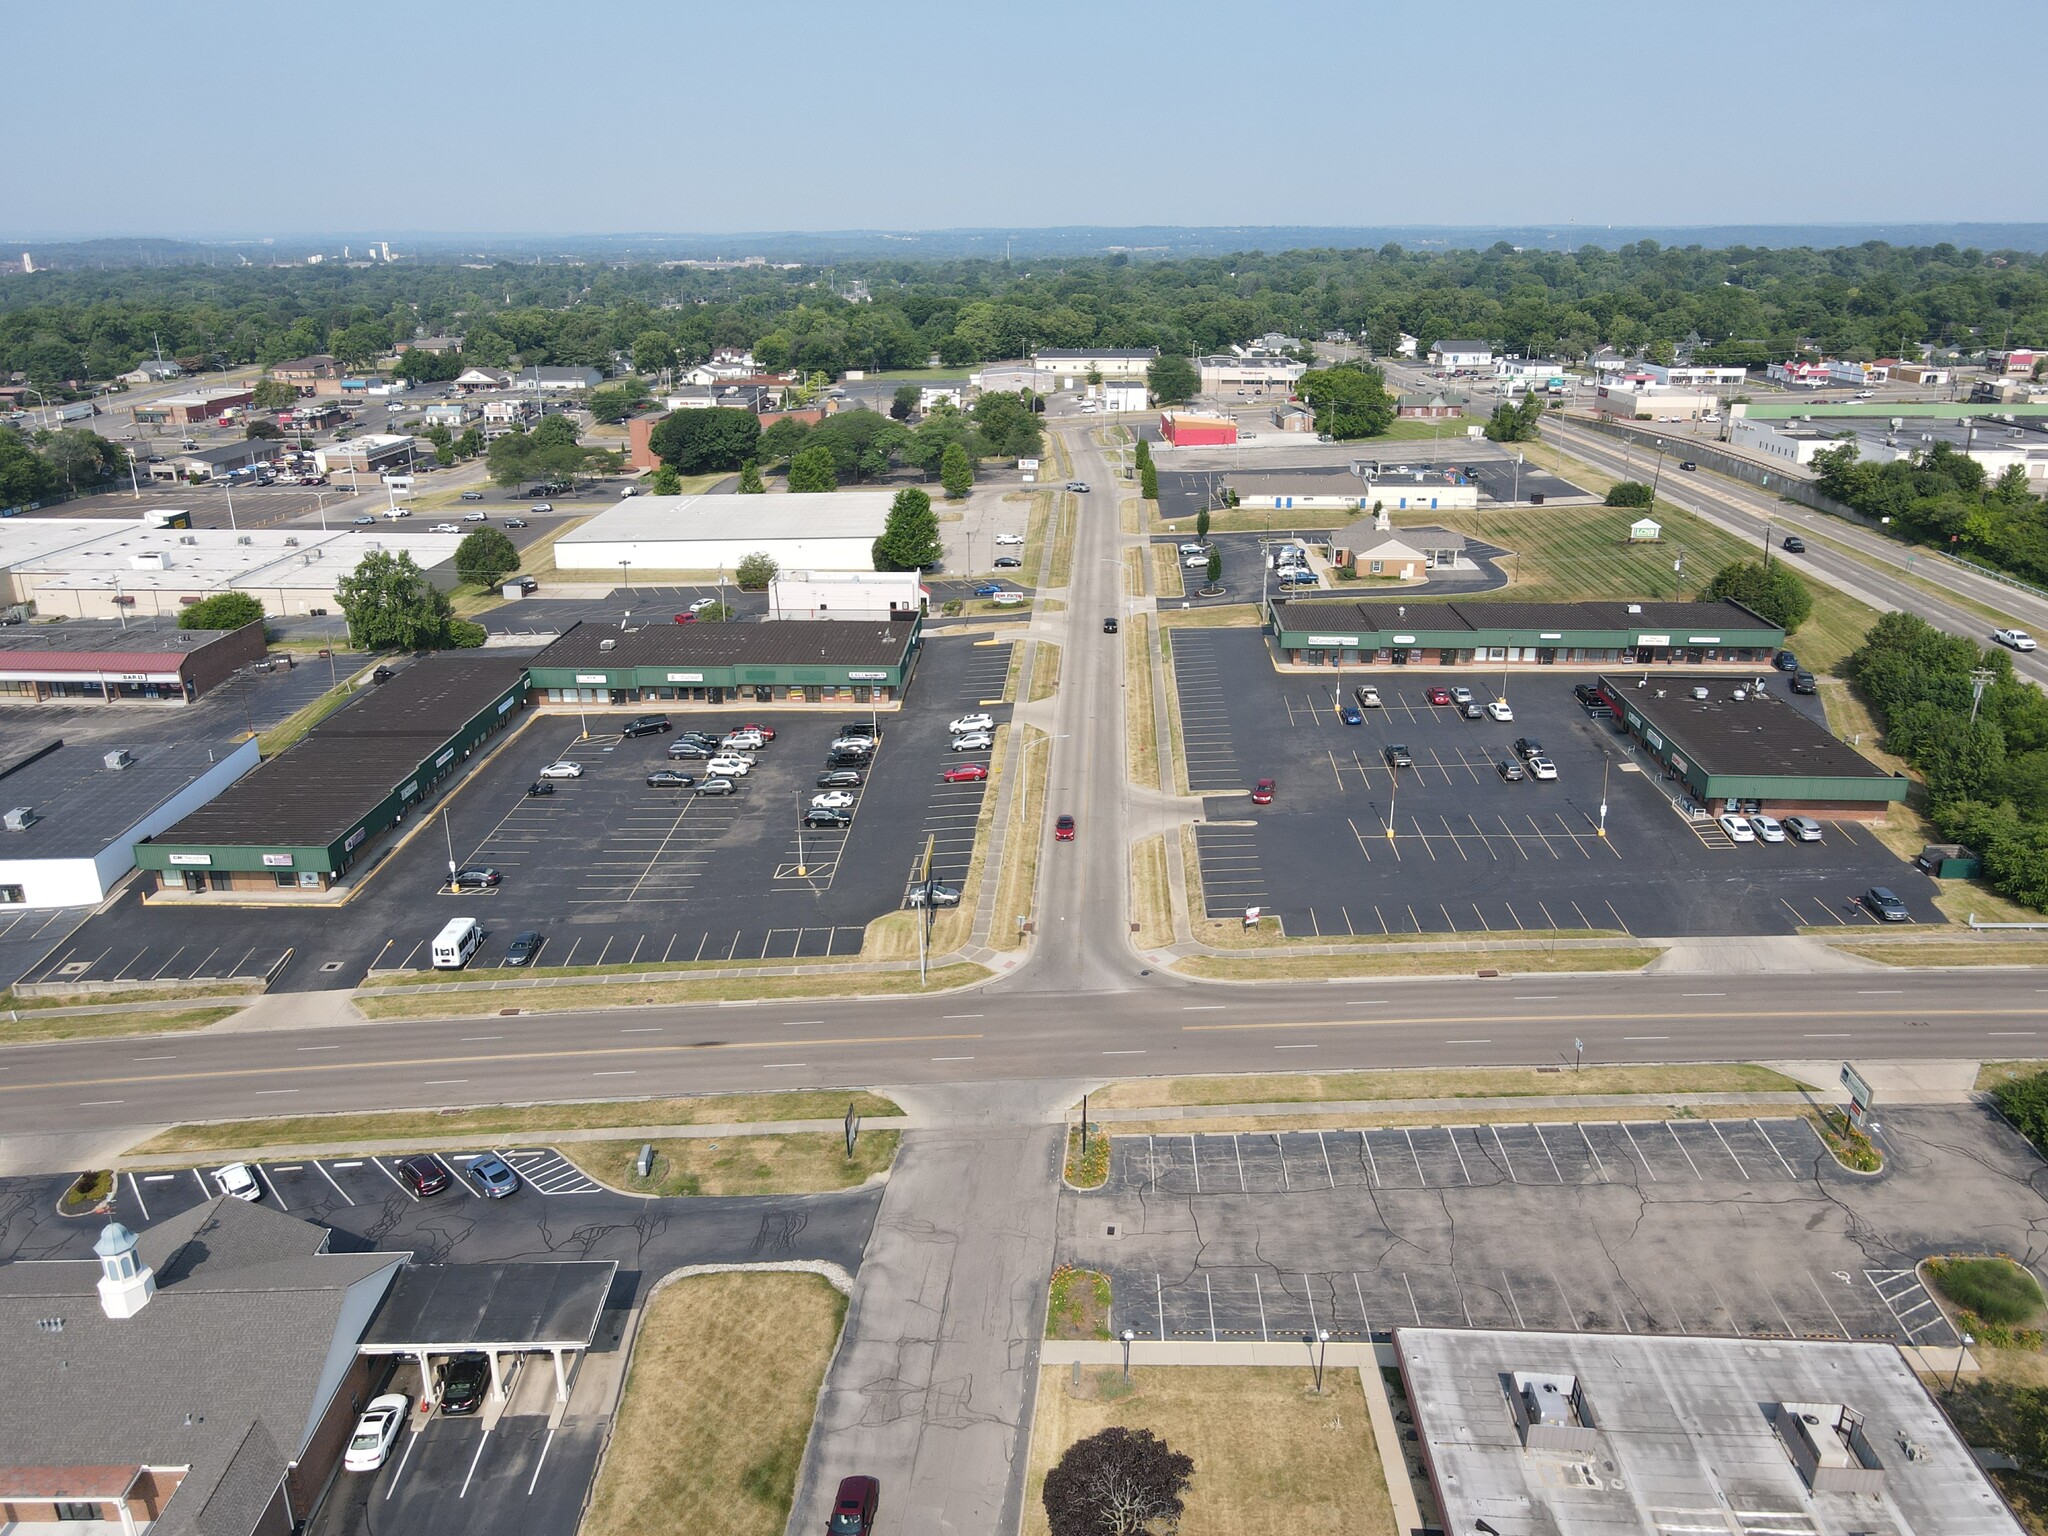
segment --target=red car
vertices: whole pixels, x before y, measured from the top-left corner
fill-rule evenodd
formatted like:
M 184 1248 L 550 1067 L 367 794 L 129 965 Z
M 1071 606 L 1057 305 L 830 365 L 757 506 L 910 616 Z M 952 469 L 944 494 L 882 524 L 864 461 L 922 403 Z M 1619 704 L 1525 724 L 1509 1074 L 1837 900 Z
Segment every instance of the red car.
M 1276 784 L 1272 778 L 1258 780 L 1251 794 L 1251 798 L 1254 804 L 1265 805 L 1273 802 Z
M 828 1536 L 867 1536 L 871 1532 L 878 1505 L 879 1491 L 878 1479 L 866 1476 L 850 1476 L 841 1480 L 826 1530 Z
M 965 763 L 946 769 L 942 775 L 942 780 L 946 782 L 973 782 L 985 780 L 988 776 L 988 770 L 984 765 L 973 763 Z
M 1430 704 L 1440 706 L 1447 706 L 1453 702 L 1452 697 L 1448 689 L 1439 686 L 1430 688 L 1427 696 Z
M 741 725 L 738 729 L 744 731 L 748 730 L 758 732 L 765 742 L 773 742 L 776 738 L 776 731 L 774 727 L 750 722 Z
M 673 620 L 677 625 L 698 622 L 698 615 L 694 613 L 683 612 L 674 614 Z
M 1076 820 L 1071 814 L 1062 814 L 1057 819 L 1055 825 L 1055 839 L 1061 841 L 1074 841 L 1076 836 Z

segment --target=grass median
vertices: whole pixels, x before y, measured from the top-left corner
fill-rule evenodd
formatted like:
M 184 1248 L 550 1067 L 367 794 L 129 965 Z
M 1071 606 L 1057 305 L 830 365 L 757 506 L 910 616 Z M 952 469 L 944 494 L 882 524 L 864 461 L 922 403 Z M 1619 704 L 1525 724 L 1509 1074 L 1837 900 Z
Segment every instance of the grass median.
M 18 1020 L 0 1021 L 0 1046 L 93 1038 L 111 1038 L 203 1029 L 241 1011 L 238 1005 L 68 1014 L 32 1013 Z
M 1179 599 L 1185 595 L 1184 577 L 1179 555 L 1175 546 L 1168 544 L 1150 545 L 1155 595 L 1161 599 Z
M 1558 950 L 1539 949 L 1491 952 L 1393 951 L 1365 949 L 1340 955 L 1256 956 L 1189 956 L 1172 967 L 1177 973 L 1200 979 L 1235 981 L 1284 980 L 1334 980 L 1352 977 L 1470 975 L 1481 969 L 1495 970 L 1505 977 L 1517 974 L 1560 974 L 1641 970 L 1665 951 L 1647 946 Z
M 1254 604 L 1220 604 L 1196 608 L 1162 610 L 1159 616 L 1161 628 L 1258 627 L 1262 624 L 1261 610 Z
M 52 996 L 21 996 L 11 991 L 0 992 L 0 1012 L 28 1013 L 56 1009 L 110 1006 L 131 1003 L 169 1003 L 200 999 L 209 1001 L 245 994 L 252 997 L 264 990 L 258 982 L 198 982 L 186 984 L 138 987 L 122 990 L 95 991 L 87 990 Z
M 250 1147 L 391 1141 L 428 1136 L 535 1136 L 552 1131 L 626 1129 L 638 1127 L 839 1119 L 850 1106 L 866 1120 L 899 1117 L 903 1110 L 888 1098 L 866 1092 L 797 1091 L 674 1098 L 490 1106 L 442 1111 L 427 1110 L 278 1117 L 175 1125 L 130 1150 L 131 1155 L 172 1154 Z
M 1115 1083 L 1090 1095 L 1090 1111 L 1228 1104 L 1347 1102 L 1572 1095 L 1743 1093 L 1796 1091 L 1801 1085 L 1772 1069 L 1749 1064 L 1591 1067 L 1575 1072 L 1564 1063 L 1550 1068 L 1413 1069 L 1317 1074 L 1253 1074 L 1128 1080 Z
M 1042 1498 L 1045 1476 L 1071 1444 L 1113 1426 L 1148 1430 L 1195 1463 L 1178 1536 L 1394 1536 L 1395 1522 L 1357 1370 L 1328 1370 L 1320 1397 L 1306 1368 L 1138 1367 L 1127 1383 L 1116 1366 L 1089 1369 L 1076 1387 L 1068 1367 L 1043 1367 L 1036 1399 L 1022 1530 L 1025 1536 L 1045 1536 L 1049 1529 Z
M 1150 649 L 1151 621 L 1148 615 L 1132 614 L 1121 627 L 1124 652 L 1124 718 L 1128 777 L 1131 782 L 1152 790 L 1159 786 L 1159 762 Z
M 1156 834 L 1136 840 L 1131 849 L 1131 906 L 1136 929 L 1133 935 L 1133 944 L 1142 949 L 1157 948 L 1174 942 L 1174 929 L 1164 834 Z
M 1028 918 L 1034 905 L 1049 768 L 1050 753 L 1033 750 L 1049 740 L 1047 733 L 1025 726 L 1018 758 L 1023 779 L 1012 797 L 997 882 L 995 905 L 987 943 L 994 949 L 1019 948 L 1024 940 L 1019 924 Z M 984 806 L 993 808 L 995 780 L 993 776 Z
M 640 1138 L 562 1144 L 556 1149 L 595 1179 L 614 1188 L 651 1197 L 756 1195 L 829 1192 L 853 1187 L 890 1168 L 901 1136 L 896 1130 L 862 1130 L 850 1159 L 839 1132 L 655 1140 L 651 1175 L 643 1179 L 637 1172 Z
M 625 1007 L 764 999 L 774 1000 L 858 996 L 888 996 L 969 985 L 989 977 L 986 967 L 961 962 L 938 970 L 922 986 L 916 972 L 803 973 L 780 975 L 527 987 L 466 991 L 438 988 L 419 993 L 358 994 L 356 1005 L 366 1018 L 376 1020 L 589 1011 Z
M 1062 651 L 1060 645 L 1047 641 L 1033 642 L 1037 647 L 1032 664 L 1031 680 L 1026 702 L 1036 702 L 1052 697 L 1057 693 L 1062 667 Z
M 656 1530 L 706 1530 L 725 1536 L 782 1536 L 818 1397 L 844 1321 L 846 1301 L 821 1278 L 804 1274 L 738 1273 L 689 1277 L 666 1286 L 650 1301 L 639 1328 L 620 1409 L 580 1529 L 581 1536 L 640 1536 Z

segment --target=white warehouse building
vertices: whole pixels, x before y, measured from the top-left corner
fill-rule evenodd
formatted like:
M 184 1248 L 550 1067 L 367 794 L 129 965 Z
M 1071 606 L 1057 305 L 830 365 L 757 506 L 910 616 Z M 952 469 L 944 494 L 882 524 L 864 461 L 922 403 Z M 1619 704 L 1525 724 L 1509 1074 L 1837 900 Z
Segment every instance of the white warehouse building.
M 872 545 L 885 529 L 893 491 L 848 491 L 759 495 L 711 494 L 630 497 L 561 537 L 554 546 L 554 562 L 559 570 L 616 573 L 630 586 L 635 573 L 733 571 L 749 553 L 766 553 L 784 570 L 829 571 L 873 571 Z

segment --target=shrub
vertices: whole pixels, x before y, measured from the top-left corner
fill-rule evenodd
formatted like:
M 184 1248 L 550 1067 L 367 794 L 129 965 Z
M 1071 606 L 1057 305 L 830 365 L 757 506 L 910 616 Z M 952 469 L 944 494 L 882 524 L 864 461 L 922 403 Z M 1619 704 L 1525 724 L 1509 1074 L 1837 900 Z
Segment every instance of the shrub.
M 1988 1322 L 2008 1326 L 2022 1324 L 2033 1318 L 2045 1304 L 2042 1289 L 2032 1275 L 2011 1261 L 1995 1257 L 1944 1259 L 1930 1263 L 1929 1272 L 1939 1290 L 1951 1301 Z
M 779 566 L 772 556 L 762 551 L 756 551 L 742 558 L 737 565 L 735 573 L 737 582 L 742 591 L 764 591 L 779 573 Z
M 1606 494 L 1604 505 L 1617 508 L 1650 508 L 1653 504 L 1652 487 L 1639 481 L 1625 480 L 1614 484 Z

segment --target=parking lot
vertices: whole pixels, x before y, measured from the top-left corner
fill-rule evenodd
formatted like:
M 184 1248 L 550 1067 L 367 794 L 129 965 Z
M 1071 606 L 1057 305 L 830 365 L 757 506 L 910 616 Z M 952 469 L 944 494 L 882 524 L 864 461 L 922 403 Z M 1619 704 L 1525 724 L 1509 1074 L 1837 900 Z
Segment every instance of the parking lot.
M 1377 1338 L 1402 1325 L 1889 1339 L 1952 1346 L 1956 1335 L 1914 1274 L 1918 1259 L 1949 1251 L 2027 1250 L 2025 1235 L 2048 1211 L 2034 1185 L 2039 1159 L 1989 1112 L 1973 1107 L 1890 1111 L 1876 1133 L 1893 1166 L 1876 1180 L 1842 1172 L 1804 1119 L 1682 1120 L 1116 1137 L 1109 1184 L 1098 1193 L 1063 1192 L 1059 1259 L 1112 1274 L 1114 1323 L 1145 1339 L 1288 1340 L 1325 1328 L 1337 1339 Z
M 1685 820 L 1610 721 L 1589 717 L 1570 692 L 1581 672 L 1499 673 L 1472 668 L 1276 674 L 1262 636 L 1251 630 L 1179 630 L 1172 657 L 1190 789 L 1205 797 L 1206 822 L 1197 827 L 1207 916 L 1228 920 L 1252 905 L 1280 918 L 1288 935 L 1480 934 L 1592 928 L 1656 937 L 1775 933 L 1876 922 L 1855 900 L 1871 884 L 1890 886 L 1920 922 L 1942 922 L 1932 885 L 1858 823 L 1825 821 L 1822 843 L 1732 844 L 1714 823 Z M 1428 688 L 1466 686 L 1482 701 L 1507 693 L 1514 720 L 1470 719 L 1428 701 Z M 1522 736 L 1537 739 L 1559 772 L 1555 781 L 1504 781 L 1498 769 Z M 1349 727 L 1339 713 L 1360 681 L 1376 685 L 1383 704 Z M 1273 804 L 1254 807 L 1246 792 L 1262 777 L 1277 781 Z M 1386 749 L 1405 745 L 1414 766 L 1392 768 Z

